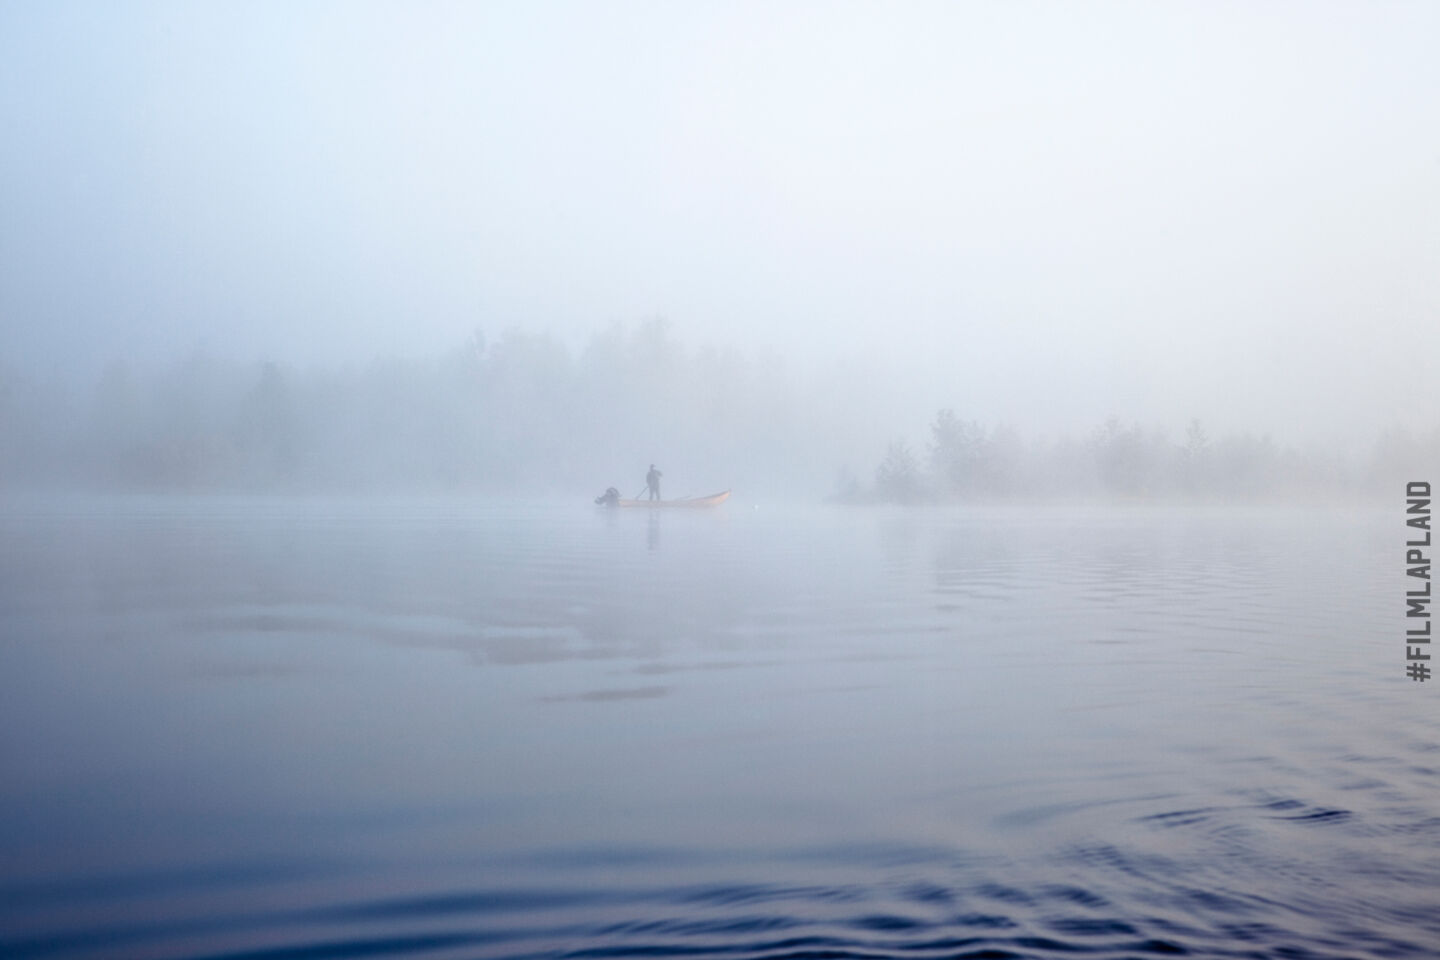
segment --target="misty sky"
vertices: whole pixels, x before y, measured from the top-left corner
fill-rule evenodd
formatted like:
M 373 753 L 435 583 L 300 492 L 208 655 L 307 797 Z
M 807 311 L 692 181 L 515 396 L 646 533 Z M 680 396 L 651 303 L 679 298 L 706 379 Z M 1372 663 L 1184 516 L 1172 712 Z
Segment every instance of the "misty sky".
M 1195 415 L 1221 429 L 1251 425 L 1286 438 L 1360 438 L 1388 426 L 1435 423 L 1440 317 L 1440 4 L 1426 3 L 654 3 L 0 3 L 0 364 L 44 376 L 89 375 L 110 359 L 155 363 L 195 351 L 323 364 L 447 350 L 478 327 L 493 336 L 514 325 L 577 343 L 612 322 L 666 316 L 683 342 L 781 353 L 802 370 L 874 368 L 895 378 L 861 381 L 856 389 L 907 390 L 918 410 L 948 405 L 984 421 L 1067 430 L 1110 415 L 1179 427 Z

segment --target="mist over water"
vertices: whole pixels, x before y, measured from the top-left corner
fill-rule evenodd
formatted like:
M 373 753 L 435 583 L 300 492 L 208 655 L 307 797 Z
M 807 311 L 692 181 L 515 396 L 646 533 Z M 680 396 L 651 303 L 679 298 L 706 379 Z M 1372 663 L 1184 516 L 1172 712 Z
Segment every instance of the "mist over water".
M 1021 469 L 988 485 L 1025 494 L 1267 496 L 1387 489 L 1440 462 L 1438 380 L 1440 137 L 1431 119 L 1440 79 L 1426 39 L 1440 27 L 1429 4 L 1117 5 L 907 3 L 900 8 L 751 4 L 481 5 L 138 3 L 11 5 L 0 11 L 0 117 L 10 129 L 0 159 L 0 484 L 215 490 L 582 492 L 624 486 L 659 459 L 696 495 L 729 485 L 777 496 L 914 498 L 906 481 L 887 492 L 874 473 L 899 443 L 926 467 L 937 416 L 947 409 Z M 1177 464 L 1195 425 L 1212 444 L 1208 486 Z M 1093 447 L 1118 441 L 1126 478 L 1108 477 Z M 951 478 L 924 493 L 975 492 Z
M 1440 126 L 1440 7 L 1422 3 L 674 3 L 70 2 L 0 5 L 0 736 L 0 957 L 180 960 L 649 957 L 818 958 L 1364 960 L 1440 956 L 1440 728 L 1427 685 L 1406 678 L 1403 590 L 1423 581 L 1400 493 L 1440 469 Z M 653 464 L 664 503 L 640 503 Z
M 915 441 L 938 408 L 1030 436 L 1083 435 L 1111 416 L 1180 433 L 1193 417 L 1218 436 L 1249 431 L 1284 443 L 1350 449 L 1389 429 L 1435 430 L 1440 136 L 1431 120 L 1440 78 L 1428 40 L 1440 26 L 1431 4 L 1294 3 L 1161 6 L 907 3 L 901 6 L 725 3 L 584 5 L 180 4 L 9 4 L 0 14 L 0 116 L 12 132 L 0 152 L 0 377 L 94 385 L 113 362 L 149 370 L 194 355 L 308 368 L 442 356 L 479 328 L 493 343 L 512 326 L 578 351 L 609 324 L 666 316 L 684 346 L 783 358 L 793 378 L 831 373 L 881 411 L 886 433 Z

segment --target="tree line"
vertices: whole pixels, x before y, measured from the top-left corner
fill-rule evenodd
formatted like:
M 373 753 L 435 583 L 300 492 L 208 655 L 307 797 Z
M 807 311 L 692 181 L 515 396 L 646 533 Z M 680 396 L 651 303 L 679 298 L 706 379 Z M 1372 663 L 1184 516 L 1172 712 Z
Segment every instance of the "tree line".
M 930 425 L 928 441 L 920 452 L 901 440 L 890 442 L 868 486 L 851 477 L 843 478 L 838 499 L 853 502 L 913 503 L 1034 497 L 1096 496 L 1124 500 L 1185 499 L 1256 499 L 1355 494 L 1391 487 L 1440 468 L 1440 427 L 1419 435 L 1396 429 L 1385 431 L 1370 447 L 1353 451 L 1303 449 L 1279 443 L 1269 435 L 1241 432 L 1213 438 L 1199 420 L 1192 420 L 1177 440 L 1164 429 L 1110 417 L 1083 438 L 1027 442 L 1012 428 L 984 426 L 947 408 L 939 410 Z
M 688 349 L 677 341 L 664 320 L 602 329 L 576 350 L 549 334 L 510 329 L 491 340 L 480 331 L 438 356 L 381 359 L 358 367 L 304 368 L 276 361 L 245 362 L 199 353 L 154 369 L 113 362 L 93 383 L 63 386 L 0 367 L 0 485 L 65 483 L 87 487 L 166 490 L 208 489 L 349 491 L 444 490 L 508 493 L 598 492 L 613 484 L 632 495 L 651 461 L 666 471 L 666 495 L 702 494 L 730 486 L 775 486 L 795 492 L 823 484 L 841 427 L 817 423 L 782 361 L 725 348 Z
M 1313 493 L 1352 493 L 1417 478 L 1440 464 L 1440 429 L 1418 436 L 1390 430 L 1361 450 L 1298 449 L 1261 434 L 1212 435 L 1197 421 L 1177 435 L 1113 417 L 1082 437 L 1026 438 L 1012 427 L 983 425 L 946 408 L 936 412 L 922 446 L 890 441 L 900 408 L 884 404 L 893 391 L 843 370 L 801 378 L 784 359 L 713 347 L 687 348 L 659 318 L 632 325 L 613 324 L 574 349 L 547 334 L 508 329 L 493 340 L 478 332 L 439 355 L 323 369 L 263 360 L 249 363 L 199 353 L 149 370 L 116 361 L 91 383 L 62 385 L 0 366 L 0 485 L 67 485 L 105 489 L 354 491 L 429 490 L 493 493 L 598 493 L 613 484 L 627 497 L 639 491 L 649 462 L 665 471 L 667 497 L 733 488 L 760 497 L 915 503 L 1031 497 L 1184 498 L 1261 498 Z

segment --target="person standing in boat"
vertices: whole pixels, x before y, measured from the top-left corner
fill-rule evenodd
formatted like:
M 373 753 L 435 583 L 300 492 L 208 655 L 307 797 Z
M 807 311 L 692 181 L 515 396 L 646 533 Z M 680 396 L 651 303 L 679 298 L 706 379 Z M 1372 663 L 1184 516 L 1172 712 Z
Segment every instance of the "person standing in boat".
M 660 480 L 662 473 L 656 469 L 655 465 L 652 463 L 646 476 L 646 482 L 649 498 L 651 500 L 660 500 Z

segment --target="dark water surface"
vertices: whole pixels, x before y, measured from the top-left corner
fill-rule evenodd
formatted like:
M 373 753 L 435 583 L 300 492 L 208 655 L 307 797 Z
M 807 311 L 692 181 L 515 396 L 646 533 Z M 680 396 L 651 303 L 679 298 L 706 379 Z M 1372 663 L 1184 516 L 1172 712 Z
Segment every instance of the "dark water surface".
M 0 956 L 289 959 L 345 957 L 1092 957 L 1378 958 L 1440 956 L 1440 690 L 1403 678 L 1401 509 L 1358 511 L 1056 507 L 906 512 L 750 506 L 659 515 L 558 504 L 230 499 L 11 500 L 0 505 Z

